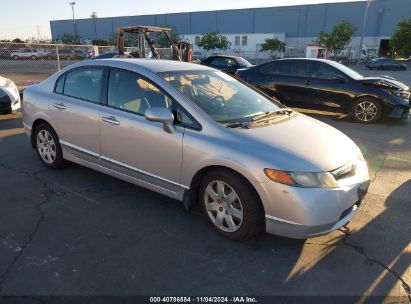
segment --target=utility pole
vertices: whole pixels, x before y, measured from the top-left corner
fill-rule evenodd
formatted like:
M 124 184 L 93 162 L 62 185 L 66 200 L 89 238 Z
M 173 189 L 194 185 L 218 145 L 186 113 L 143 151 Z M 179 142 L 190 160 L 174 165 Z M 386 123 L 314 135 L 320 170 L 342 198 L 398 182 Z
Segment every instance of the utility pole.
M 72 10 L 73 27 L 74 31 L 74 39 L 77 40 L 77 31 L 75 18 L 74 7 L 76 3 L 74 2 L 70 2 L 69 5 L 71 6 Z
M 362 48 L 365 31 L 366 24 L 367 22 L 368 12 L 371 0 L 367 0 L 367 1 L 364 13 L 362 30 L 360 42 L 359 48 L 357 56 L 357 66 L 359 66 L 360 62 L 361 55 L 362 51 Z
M 39 43 L 40 41 L 40 27 L 38 24 L 36 28 L 37 30 L 37 37 Z

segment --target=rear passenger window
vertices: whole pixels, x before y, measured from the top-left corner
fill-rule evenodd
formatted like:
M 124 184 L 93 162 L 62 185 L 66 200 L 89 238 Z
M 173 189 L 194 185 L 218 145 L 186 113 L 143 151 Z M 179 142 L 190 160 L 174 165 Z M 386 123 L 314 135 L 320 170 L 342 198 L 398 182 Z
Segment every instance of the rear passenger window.
M 75 70 L 66 74 L 63 93 L 65 95 L 93 102 L 99 102 L 99 95 L 102 82 L 103 68 L 92 68 L 83 68 Z
M 264 74 L 278 74 L 278 63 L 276 62 L 270 62 L 265 64 L 264 63 L 261 67 L 260 65 L 259 71 Z
M 261 67 L 260 68 L 260 72 L 264 73 L 265 74 L 286 75 L 291 76 L 302 76 L 304 72 L 303 67 L 300 61 L 292 60 L 288 60 L 284 61 L 282 60 L 280 61 L 276 61 L 265 64 Z
M 332 79 L 333 77 L 339 75 L 337 76 L 343 77 L 343 75 L 333 68 L 321 63 L 312 61 L 314 62 L 306 62 L 305 65 L 305 76 L 307 77 L 325 79 Z
M 286 61 L 280 61 L 278 64 L 278 74 L 282 75 L 295 76 L 303 76 L 304 72 L 303 67 L 300 61 L 294 60 L 288 60 Z

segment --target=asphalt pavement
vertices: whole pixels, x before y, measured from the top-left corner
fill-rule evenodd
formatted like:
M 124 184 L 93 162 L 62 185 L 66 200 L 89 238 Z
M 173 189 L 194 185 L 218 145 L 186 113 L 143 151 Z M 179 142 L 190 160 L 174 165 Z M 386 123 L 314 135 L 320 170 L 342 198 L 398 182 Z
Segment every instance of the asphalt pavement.
M 303 241 L 284 238 L 266 234 L 244 242 L 229 241 L 215 233 L 204 217 L 195 212 L 187 212 L 181 203 L 155 193 L 74 164 L 60 171 L 47 170 L 40 162 L 23 132 L 20 115 L 0 115 L 0 295 L 42 296 L 47 295 L 234 295 L 352 296 L 354 301 L 362 301 L 371 296 L 381 296 L 375 299 L 399 303 L 411 303 L 411 121 L 383 121 L 373 125 L 356 124 L 346 118 L 314 113 L 315 117 L 336 127 L 351 137 L 361 148 L 369 165 L 372 181 L 369 192 L 359 210 L 347 227 L 324 236 Z

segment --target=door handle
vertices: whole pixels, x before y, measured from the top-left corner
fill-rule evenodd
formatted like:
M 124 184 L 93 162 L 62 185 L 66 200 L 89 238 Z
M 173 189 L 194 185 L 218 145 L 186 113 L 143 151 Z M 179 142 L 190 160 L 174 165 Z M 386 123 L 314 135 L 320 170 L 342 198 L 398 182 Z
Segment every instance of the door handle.
M 102 119 L 103 121 L 113 125 L 119 125 L 120 123 L 114 116 L 111 116 L 107 117 L 102 117 Z
M 59 110 L 65 110 L 67 107 L 62 103 L 55 103 L 53 104 L 52 105 L 52 106 Z
M 309 80 L 307 80 L 303 83 L 305 83 L 305 85 L 310 85 L 311 81 Z

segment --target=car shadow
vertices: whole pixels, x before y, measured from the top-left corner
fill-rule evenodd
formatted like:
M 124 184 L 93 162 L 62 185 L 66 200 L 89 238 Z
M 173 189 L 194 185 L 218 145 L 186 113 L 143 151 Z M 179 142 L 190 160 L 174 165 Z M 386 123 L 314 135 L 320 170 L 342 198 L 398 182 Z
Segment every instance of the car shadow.
M 329 269 L 329 273 L 325 274 L 331 282 L 338 282 L 341 295 L 350 295 L 355 296 L 357 300 L 351 299 L 350 302 L 359 302 L 366 303 L 372 300 L 371 296 L 380 296 L 383 303 L 383 298 L 387 296 L 390 291 L 398 295 L 401 288 L 403 295 L 408 292 L 408 296 L 402 296 L 404 301 L 411 300 L 409 275 L 405 276 L 411 264 L 411 253 L 407 250 L 411 240 L 411 200 L 410 196 L 411 188 L 411 180 L 408 180 L 398 187 L 386 198 L 369 193 L 367 195 L 369 203 L 381 203 L 385 207 L 384 211 L 372 218 L 368 223 L 370 210 L 360 210 L 360 216 L 354 217 L 354 221 L 341 230 L 342 234 L 335 240 L 334 247 L 327 246 L 323 257 L 318 260 L 309 270 L 300 271 L 289 280 L 286 284 L 311 284 L 323 280 L 324 269 Z M 348 276 L 347 270 L 357 265 L 353 258 L 362 261 L 361 268 L 366 269 L 368 273 L 354 271 Z M 399 298 L 395 299 L 391 301 L 401 302 Z M 315 242 L 315 238 L 307 242 Z
M 23 126 L 20 113 L 15 113 L 17 114 L 0 114 L 0 130 L 7 130 L 20 128 L 24 127 Z

